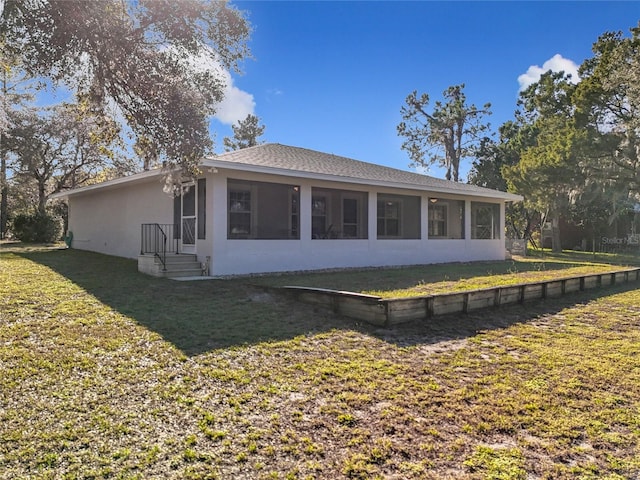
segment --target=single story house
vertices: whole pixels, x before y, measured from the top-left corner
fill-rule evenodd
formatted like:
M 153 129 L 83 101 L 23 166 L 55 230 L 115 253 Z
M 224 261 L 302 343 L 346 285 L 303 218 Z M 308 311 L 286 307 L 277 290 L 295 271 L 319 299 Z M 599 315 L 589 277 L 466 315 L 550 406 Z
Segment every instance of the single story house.
M 505 259 L 505 203 L 523 200 L 518 195 L 440 179 L 302 148 L 270 143 L 209 157 L 202 161 L 200 176 L 183 184 L 182 194 L 175 197 L 163 192 L 165 172 L 158 169 L 56 194 L 56 198 L 67 199 L 69 207 L 69 229 L 73 234 L 72 247 L 130 258 L 139 258 L 140 269 L 150 274 L 149 259 L 175 254 L 190 254 L 212 275 L 226 275 L 352 267 L 390 266 Z

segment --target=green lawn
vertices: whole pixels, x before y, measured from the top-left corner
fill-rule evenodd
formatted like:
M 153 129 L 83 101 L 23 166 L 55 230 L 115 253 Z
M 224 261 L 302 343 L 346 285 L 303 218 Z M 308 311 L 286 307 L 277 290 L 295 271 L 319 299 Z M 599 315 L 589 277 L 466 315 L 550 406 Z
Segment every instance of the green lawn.
M 437 264 L 395 268 L 371 269 L 357 269 L 266 277 L 264 280 L 258 278 L 253 282 L 270 285 L 293 285 L 351 291 L 380 296 L 384 298 L 407 297 L 474 289 L 521 283 L 547 280 L 574 275 L 609 272 L 628 266 L 636 266 L 640 264 L 640 257 L 605 254 L 594 255 L 583 252 L 567 252 L 562 254 L 552 255 L 548 252 L 530 251 L 530 257 L 518 257 L 507 261 Z
M 640 477 L 640 290 L 626 287 L 580 293 L 561 299 L 380 330 L 269 294 L 260 285 L 304 284 L 361 291 L 387 291 L 456 280 L 523 274 L 525 261 L 465 265 L 189 282 L 156 279 L 138 274 L 133 261 L 73 250 L 7 249 L 0 251 L 0 479 L 177 478 L 266 479 L 333 478 L 624 479 Z M 533 259 L 531 272 L 584 267 L 576 258 Z

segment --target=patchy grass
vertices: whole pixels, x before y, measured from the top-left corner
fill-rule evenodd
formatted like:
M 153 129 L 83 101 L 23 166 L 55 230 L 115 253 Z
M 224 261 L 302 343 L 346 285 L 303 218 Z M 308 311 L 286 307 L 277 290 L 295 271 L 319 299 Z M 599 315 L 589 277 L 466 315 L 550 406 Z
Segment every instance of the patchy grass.
M 593 273 L 604 273 L 620 269 L 621 266 L 633 265 L 633 257 L 608 254 L 599 254 L 594 258 L 593 254 L 582 252 L 568 252 L 553 255 L 549 252 L 531 251 L 528 257 L 516 257 L 512 260 L 500 261 L 424 265 L 395 268 L 359 269 L 273 276 L 255 279 L 254 283 L 280 286 L 289 285 L 314 287 L 350 291 L 379 296 L 385 298 L 398 298 L 493 287 L 500 285 L 509 285 Z
M 25 251 L 0 252 L 0 478 L 173 478 L 180 479 L 427 478 L 510 479 L 637 478 L 640 474 L 640 291 L 620 288 L 577 294 L 561 299 L 386 329 L 363 326 L 326 312 L 272 297 L 247 282 L 277 283 L 287 279 L 277 277 L 184 283 L 141 276 L 132 261 L 72 250 Z M 366 272 L 373 284 L 380 274 L 393 274 L 387 271 Z M 401 269 L 398 282 L 408 282 L 405 269 Z
M 550 280 L 567 277 L 597 273 L 605 273 L 619 270 L 620 266 L 592 264 L 579 266 L 574 266 L 566 263 L 564 267 L 550 270 L 531 270 L 519 272 L 515 269 L 503 274 L 494 274 L 490 272 L 486 275 L 469 278 L 461 278 L 457 281 L 447 280 L 432 283 L 421 280 L 418 284 L 410 288 L 383 290 L 366 290 L 361 293 L 379 296 L 383 298 L 395 298 L 410 297 L 456 291 L 463 291 L 507 285 L 514 285 L 523 283 Z

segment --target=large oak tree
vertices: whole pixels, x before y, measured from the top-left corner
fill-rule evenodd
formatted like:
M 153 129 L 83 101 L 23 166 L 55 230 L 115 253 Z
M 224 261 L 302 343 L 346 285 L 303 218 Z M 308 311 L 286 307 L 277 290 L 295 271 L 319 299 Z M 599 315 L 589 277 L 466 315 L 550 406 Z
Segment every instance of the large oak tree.
M 91 111 L 86 104 L 64 104 L 42 110 L 24 109 L 11 115 L 11 125 L 6 143 L 10 154 L 11 165 L 16 181 L 35 184 L 37 193 L 36 206 L 38 213 L 44 214 L 46 210 L 46 201 L 49 195 L 67 189 L 84 185 L 95 175 L 110 165 L 118 137 L 119 129 L 115 122 L 97 112 Z
M 622 196 L 636 198 L 640 197 L 640 27 L 631 28 L 631 37 L 623 37 L 621 32 L 603 34 L 593 46 L 594 56 L 583 63 L 580 70 L 583 79 L 577 89 L 576 100 L 579 116 L 580 126 L 590 132 L 590 154 L 585 160 L 583 166 L 591 180 L 617 188 Z
M 238 69 L 240 60 L 249 54 L 246 42 L 251 29 L 241 12 L 222 1 L 190 0 L 5 0 L 0 19 L 0 38 L 7 54 L 16 53 L 22 56 L 24 69 L 30 76 L 48 78 L 53 82 L 65 84 L 100 108 L 123 118 L 137 137 L 142 137 L 153 143 L 168 166 L 179 166 L 187 174 L 194 173 L 201 158 L 211 147 L 208 120 L 223 97 L 224 79 L 221 69 Z

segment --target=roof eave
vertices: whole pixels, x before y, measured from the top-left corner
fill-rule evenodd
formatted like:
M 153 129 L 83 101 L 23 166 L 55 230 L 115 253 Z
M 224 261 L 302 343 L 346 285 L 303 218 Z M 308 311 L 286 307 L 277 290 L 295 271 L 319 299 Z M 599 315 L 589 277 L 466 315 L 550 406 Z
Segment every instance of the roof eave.
M 487 198 L 498 198 L 505 201 L 516 202 L 524 200 L 522 196 L 510 193 L 487 189 L 484 191 L 453 191 L 445 187 L 432 186 L 428 186 L 417 184 L 394 182 L 388 182 L 335 175 L 300 171 L 259 165 L 232 163 L 231 162 L 219 161 L 214 158 L 206 158 L 201 165 L 207 168 L 217 168 L 240 171 L 249 171 L 253 173 L 259 173 L 298 178 L 302 176 L 311 179 L 372 186 L 403 189 L 427 191 L 437 193 L 450 194 L 457 194 L 465 196 L 471 196 Z
M 166 173 L 161 169 L 154 169 L 127 176 L 114 179 L 92 185 L 81 187 L 74 189 L 59 192 L 51 195 L 48 199 L 67 199 L 71 196 L 79 195 L 102 189 L 114 188 L 128 184 L 141 182 L 152 179 Z

